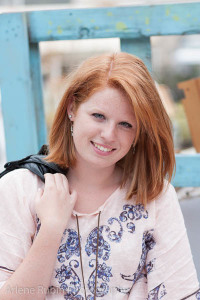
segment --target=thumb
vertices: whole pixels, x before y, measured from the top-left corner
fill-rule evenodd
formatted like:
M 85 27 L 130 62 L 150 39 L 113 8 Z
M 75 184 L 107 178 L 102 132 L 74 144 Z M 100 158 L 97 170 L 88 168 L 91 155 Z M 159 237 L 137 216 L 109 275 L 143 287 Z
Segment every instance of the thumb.
M 37 191 L 40 197 L 43 195 L 44 190 L 42 188 L 38 188 L 38 191 Z

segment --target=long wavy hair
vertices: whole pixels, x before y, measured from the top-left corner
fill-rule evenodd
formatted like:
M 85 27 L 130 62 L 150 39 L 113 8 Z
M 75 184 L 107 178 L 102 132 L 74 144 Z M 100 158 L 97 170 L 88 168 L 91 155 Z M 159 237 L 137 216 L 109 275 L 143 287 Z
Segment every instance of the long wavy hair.
M 94 93 L 106 87 L 114 87 L 122 91 L 127 97 L 132 105 L 135 114 L 137 125 L 137 130 L 134 142 L 135 150 L 134 155 L 132 149 L 116 164 L 121 166 L 123 170 L 123 175 L 121 184 L 121 188 L 131 179 L 127 193 L 127 199 L 131 198 L 135 194 L 137 203 L 141 203 L 146 206 L 146 203 L 156 198 L 161 192 L 164 186 L 164 179 L 171 181 L 175 164 L 175 158 L 172 134 L 172 128 L 170 119 L 165 110 L 153 80 L 142 60 L 137 57 L 130 54 L 121 52 L 122 53 L 105 54 L 87 59 L 72 73 L 67 78 L 66 85 L 66 89 L 57 109 L 49 137 L 49 154 L 45 160 L 56 163 L 67 171 L 68 168 L 75 166 L 76 162 L 75 146 L 70 131 L 71 127 L 71 123 L 68 117 L 67 110 L 72 101 L 75 110 Z

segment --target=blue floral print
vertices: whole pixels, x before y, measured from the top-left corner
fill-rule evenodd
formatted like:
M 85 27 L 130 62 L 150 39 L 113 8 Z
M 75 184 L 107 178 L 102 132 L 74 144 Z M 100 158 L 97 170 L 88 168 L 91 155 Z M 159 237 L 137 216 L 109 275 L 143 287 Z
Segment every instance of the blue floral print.
M 127 221 L 128 219 L 133 220 L 138 220 L 142 218 L 148 219 L 148 212 L 145 210 L 143 205 L 139 204 L 136 205 L 124 205 L 123 207 L 123 211 L 120 215 L 119 219 L 123 222 Z
M 67 266 L 63 264 L 62 263 L 61 267 L 56 270 L 56 274 L 55 278 L 58 278 L 58 282 L 61 284 L 60 287 L 62 289 L 66 291 L 67 292 L 66 295 L 70 295 L 75 296 L 80 291 L 81 285 L 80 278 L 79 278 L 74 270 L 74 268 L 78 268 L 79 266 L 79 262 L 76 260 L 72 260 Z M 67 280 L 67 284 L 66 282 Z
M 152 290 L 150 292 L 148 295 L 148 296 L 147 300 L 159 300 L 161 299 L 167 294 L 166 289 L 163 283 L 161 284 Z
M 96 295 L 101 298 L 108 294 L 109 290 L 109 283 L 111 278 L 113 277 L 112 268 L 109 264 L 112 249 L 112 245 L 121 242 L 125 233 L 131 235 L 135 233 L 136 229 L 135 222 L 141 219 L 148 219 L 148 213 L 141 204 L 133 205 L 126 204 L 121 208 L 123 208 L 118 217 L 112 217 L 107 220 L 107 224 L 101 225 L 99 228 L 98 255 L 97 272 L 97 284 Z M 60 265 L 60 267 L 55 270 L 56 275 L 55 276 L 59 284 L 60 289 L 64 290 L 64 299 L 69 300 L 83 300 L 83 287 L 80 268 L 80 257 L 79 240 L 77 231 L 69 228 L 64 231 L 60 246 L 58 250 L 57 259 Z M 82 246 L 82 250 L 91 258 L 88 262 L 88 268 L 91 268 L 91 272 L 87 281 L 85 281 L 87 288 L 87 300 L 94 300 L 95 279 L 96 269 L 97 237 L 98 228 L 96 227 L 89 233 L 84 246 L 80 235 L 80 239 Z M 116 292 L 125 294 L 129 294 L 132 286 L 138 279 L 145 275 L 144 273 L 147 254 L 154 246 L 155 244 L 152 231 L 147 231 L 143 233 L 142 246 L 142 252 L 139 264 L 136 272 L 132 275 L 128 275 L 120 274 L 122 279 L 126 281 L 132 281 L 132 285 L 130 287 L 124 288 L 122 283 L 121 287 L 115 287 Z M 149 263 L 146 267 L 150 272 L 152 269 L 152 264 Z M 37 217 L 38 232 L 40 228 L 40 221 Z
M 68 229 L 64 231 L 64 236 L 68 231 L 68 236 L 66 242 L 59 247 L 58 253 L 57 257 L 59 262 L 63 263 L 65 260 L 66 258 L 67 260 L 74 255 L 78 256 L 80 255 L 79 244 L 78 235 L 76 231 L 74 230 Z
M 98 264 L 97 269 L 97 294 L 96 292 L 97 297 L 101 297 L 105 296 L 108 292 L 109 290 L 109 286 L 107 282 L 109 282 L 111 277 L 113 276 L 111 272 L 111 267 L 108 267 L 105 262 L 102 264 Z M 95 280 L 95 274 L 96 270 L 94 270 L 91 274 L 89 278 L 88 285 L 89 289 L 92 294 L 94 294 Z M 94 264 L 91 260 L 89 264 L 91 266 L 89 267 L 94 267 Z
M 109 231 L 108 237 L 111 242 L 118 242 L 118 244 L 121 240 L 123 233 L 123 228 L 120 221 L 119 222 L 118 218 L 112 218 L 108 219 L 108 224 L 111 225 L 115 222 L 118 224 L 119 228 L 119 230 L 117 234 L 115 231 L 110 231 L 110 227 L 109 229 L 110 233 Z
M 127 275 L 121 274 L 121 277 L 125 280 L 132 281 L 134 285 L 137 280 L 142 277 L 144 277 L 143 273 L 146 261 L 146 258 L 148 253 L 155 245 L 155 241 L 153 235 L 153 229 L 152 231 L 148 231 L 144 232 L 142 242 L 142 252 L 140 260 L 138 267 L 136 271 L 133 275 Z
M 120 215 L 119 218 L 121 222 L 126 222 L 130 220 L 131 222 L 128 222 L 126 226 L 129 230 L 130 233 L 134 233 L 135 231 L 135 225 L 132 221 L 135 220 L 139 220 L 142 218 L 147 219 L 148 217 L 148 212 L 145 210 L 143 205 L 139 204 L 135 205 L 124 205 L 123 207 L 123 211 Z
M 200 289 L 196 294 L 196 299 L 199 300 L 200 300 Z
M 110 245 L 105 240 L 102 233 L 104 228 L 105 228 L 107 232 L 109 229 L 108 227 L 104 226 L 100 226 L 99 230 L 99 234 L 98 253 L 98 257 L 104 259 L 102 260 L 107 260 L 109 259 L 110 251 Z M 97 245 L 97 233 L 98 229 L 96 226 L 96 228 L 92 230 L 87 239 L 85 250 L 88 256 L 91 256 L 93 253 L 96 257 Z
M 147 263 L 145 267 L 147 274 L 148 274 L 153 271 L 154 268 L 155 258 L 153 259 Z

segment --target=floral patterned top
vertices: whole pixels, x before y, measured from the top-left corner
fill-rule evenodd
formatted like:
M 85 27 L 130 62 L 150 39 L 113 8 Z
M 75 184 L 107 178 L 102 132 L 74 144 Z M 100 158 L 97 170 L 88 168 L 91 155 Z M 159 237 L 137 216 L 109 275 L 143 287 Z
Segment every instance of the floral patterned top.
M 165 183 L 165 187 L 158 198 L 147 205 L 146 209 L 140 204 L 136 204 L 134 196 L 130 201 L 125 199 L 126 187 L 122 189 L 118 188 L 105 202 L 98 210 L 90 214 L 82 214 L 74 211 L 66 229 L 63 234 L 51 280 L 51 284 L 45 300 L 59 300 L 63 299 L 70 300 L 85 300 L 80 259 L 80 251 L 77 227 L 77 217 L 79 223 L 82 258 L 87 300 L 94 300 L 95 277 L 97 246 L 97 230 L 99 230 L 97 269 L 97 299 L 112 300 L 176 300 L 187 299 L 192 300 L 200 299 L 200 291 L 182 214 L 173 185 Z M 45 185 L 37 176 L 26 169 L 19 169 L 9 173 L 0 179 L 0 287 L 4 284 L 24 259 L 40 228 L 40 221 L 35 214 L 34 201 L 38 188 Z M 97 227 L 99 212 L 101 212 L 99 227 Z

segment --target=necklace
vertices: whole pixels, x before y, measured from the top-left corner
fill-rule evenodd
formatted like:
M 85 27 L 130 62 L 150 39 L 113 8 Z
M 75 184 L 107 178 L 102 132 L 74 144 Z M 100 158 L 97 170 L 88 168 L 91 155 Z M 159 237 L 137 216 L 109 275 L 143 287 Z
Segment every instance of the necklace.
M 82 276 L 83 284 L 84 288 L 85 300 L 87 300 L 86 290 L 85 285 L 84 275 L 83 268 L 82 255 L 81 246 L 80 237 L 80 233 L 78 217 L 76 214 L 77 227 L 78 233 L 79 244 L 80 254 L 80 260 Z M 96 264 L 95 281 L 94 296 L 94 300 L 96 300 L 96 296 L 97 282 L 97 275 L 98 259 L 98 254 L 99 238 L 99 232 L 100 218 L 101 210 L 98 215 L 98 224 L 97 237 L 97 241 L 96 258 Z

